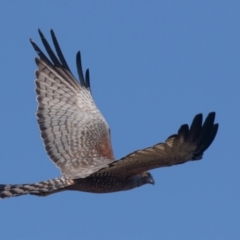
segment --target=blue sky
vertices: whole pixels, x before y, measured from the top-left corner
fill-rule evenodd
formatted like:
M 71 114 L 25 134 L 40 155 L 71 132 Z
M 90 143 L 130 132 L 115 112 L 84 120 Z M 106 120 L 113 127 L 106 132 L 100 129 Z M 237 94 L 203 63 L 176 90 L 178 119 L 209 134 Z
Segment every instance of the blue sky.
M 64 192 L 44 198 L 29 196 L 7 199 L 0 202 L 1 215 L 0 219 L 1 239 L 105 239 L 181 239 L 240 239 L 240 191 L 239 187 L 240 177 L 239 141 L 240 105 L 240 1 L 80 1 L 25 1 L 6 1 L 1 3 L 0 16 L 1 41 L 0 48 L 0 78 L 1 139 L 0 183 L 31 183 L 59 176 L 59 171 L 52 163 L 45 152 L 36 121 L 35 113 L 37 104 L 34 89 L 35 53 L 29 42 L 30 37 L 42 47 L 37 31 L 39 27 L 50 41 L 49 29 L 54 29 L 65 56 L 73 72 L 76 73 L 75 58 L 76 51 L 81 50 L 84 69 L 90 68 L 93 97 L 111 127 L 113 148 L 117 159 L 135 150 L 147 147 L 165 140 L 169 135 L 174 134 L 182 123 L 190 123 L 195 115 L 201 112 L 205 116 L 211 111 L 217 111 L 216 121 L 220 124 L 219 132 L 214 142 L 204 155 L 203 160 L 169 168 L 164 168 L 151 171 L 155 179 L 155 186 L 147 185 L 132 191 L 101 195 L 78 192 Z

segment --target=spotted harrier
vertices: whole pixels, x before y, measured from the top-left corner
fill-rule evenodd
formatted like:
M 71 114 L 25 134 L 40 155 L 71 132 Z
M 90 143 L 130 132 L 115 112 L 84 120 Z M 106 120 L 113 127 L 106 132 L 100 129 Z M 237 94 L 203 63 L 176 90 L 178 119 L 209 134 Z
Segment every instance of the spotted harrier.
M 97 193 L 107 193 L 128 190 L 148 184 L 154 184 L 154 179 L 148 171 L 156 168 L 175 165 L 202 159 L 204 151 L 210 146 L 214 139 L 218 130 L 218 124 L 214 123 L 215 116 L 215 112 L 210 112 L 203 123 L 203 114 L 197 114 L 194 118 L 191 125 L 183 124 L 176 133 L 167 138 L 165 142 L 157 144 L 151 147 L 136 151 L 118 160 L 115 160 L 111 144 L 109 126 L 94 102 L 92 96 L 90 89 L 90 80 L 89 69 L 87 69 L 84 76 L 82 68 L 80 51 L 77 53 L 76 58 L 77 69 L 79 81 L 75 79 L 63 55 L 53 30 L 51 30 L 51 36 L 55 49 L 56 55 L 40 30 L 39 35 L 48 55 L 48 58 L 31 38 L 30 41 L 38 56 L 35 60 L 38 67 L 36 74 L 36 89 L 38 105 L 37 114 L 38 122 L 45 148 L 50 158 L 57 166 L 61 170 L 62 176 L 53 179 L 31 184 L 22 184 L 12 185 L 0 184 L 0 199 L 28 194 L 40 196 L 45 196 L 62 191 L 69 190 Z

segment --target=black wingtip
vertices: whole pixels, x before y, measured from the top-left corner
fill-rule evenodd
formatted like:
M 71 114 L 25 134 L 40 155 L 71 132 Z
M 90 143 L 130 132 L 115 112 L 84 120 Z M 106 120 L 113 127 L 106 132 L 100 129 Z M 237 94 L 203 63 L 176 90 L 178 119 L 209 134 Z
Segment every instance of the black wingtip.
M 206 118 L 205 122 L 212 122 L 213 123 L 214 122 L 216 113 L 214 112 L 210 112 Z
M 215 112 L 210 112 L 206 118 L 203 124 L 201 129 L 201 133 L 199 137 L 198 138 L 198 144 L 201 145 L 206 145 L 206 142 L 209 142 L 209 138 L 211 137 L 211 131 L 213 130 L 215 117 Z M 206 146 L 205 149 L 207 149 Z
M 193 155 L 193 160 L 197 160 L 201 159 L 203 154 L 205 150 L 207 150 L 212 143 L 215 138 L 218 131 L 219 125 L 218 123 L 214 123 L 216 114 L 215 112 L 210 112 L 202 125 L 198 136 L 196 136 L 196 141 L 197 147 Z
M 46 39 L 44 35 L 40 29 L 38 29 L 38 34 L 39 32 L 40 37 L 42 40 L 42 42 L 44 38 L 46 41 Z
M 187 140 L 188 138 L 189 132 L 189 128 L 188 124 L 183 124 L 179 129 L 178 131 L 178 135 L 184 138 L 184 140 Z
M 85 75 L 86 87 L 90 89 L 90 73 L 89 69 L 87 69 Z
M 189 134 L 190 138 L 191 136 L 191 141 L 195 142 L 201 131 L 202 124 L 203 118 L 203 114 L 199 113 L 200 114 L 197 114 L 194 118 L 190 127 Z
M 37 51 L 38 47 L 32 38 L 29 39 L 29 40 L 35 51 Z
M 83 86 L 87 88 L 90 88 L 90 80 L 89 69 L 87 69 L 85 75 L 85 80 L 84 77 L 83 72 L 81 59 L 81 55 L 80 51 L 78 51 L 76 57 L 76 62 L 77 68 L 79 79 L 81 86 Z
M 77 70 L 79 78 L 80 84 L 86 88 L 88 88 L 91 92 L 90 83 L 90 73 L 89 69 L 86 70 L 85 75 L 85 80 L 84 78 L 82 64 L 81 57 L 81 53 L 79 50 L 76 55 L 76 60 Z
M 53 30 L 51 29 L 50 31 L 53 43 L 58 57 L 62 66 L 63 67 L 67 70 L 73 75 L 71 72 L 71 71 L 67 63 L 61 50 L 60 46 L 58 42 L 55 34 Z
M 46 56 L 37 45 L 33 40 L 33 39 L 30 38 L 30 42 L 34 49 L 36 51 L 40 58 L 41 59 L 48 63 L 49 65 L 53 65 L 52 64 Z M 42 32 L 39 30 L 38 30 L 38 31 Z
M 63 55 L 60 47 L 54 32 L 52 28 L 50 31 L 52 39 L 57 55 L 56 56 L 46 39 L 44 35 L 40 29 L 38 29 L 38 32 L 44 46 L 50 58 L 50 61 L 46 56 L 32 39 L 30 37 L 30 42 L 40 58 L 52 66 L 55 66 L 63 69 L 66 70 L 73 76 L 73 75 Z M 80 51 L 78 51 L 76 57 L 77 68 L 80 84 L 82 86 L 89 89 L 90 91 L 90 78 L 89 69 L 87 69 L 85 75 L 85 80 L 84 78 L 82 66 L 81 57 Z M 66 74 L 68 74 L 67 71 Z
M 206 151 L 210 145 L 211 145 L 215 138 L 218 131 L 219 125 L 220 124 L 214 124 L 210 135 L 206 141 L 204 145 L 204 149 L 203 147 L 202 152 Z
M 35 51 L 38 51 L 36 50 L 37 46 L 35 42 L 34 42 L 32 38 L 29 39 L 29 40 Z

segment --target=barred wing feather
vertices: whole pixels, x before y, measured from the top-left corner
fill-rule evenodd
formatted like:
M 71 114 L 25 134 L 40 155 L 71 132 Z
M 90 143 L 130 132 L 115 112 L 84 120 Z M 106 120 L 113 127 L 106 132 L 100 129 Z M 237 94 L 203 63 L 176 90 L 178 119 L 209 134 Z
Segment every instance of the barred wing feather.
M 196 115 L 192 123 L 190 129 L 187 124 L 182 125 L 178 131 L 178 133 L 171 136 L 163 143 L 156 144 L 155 146 L 140 150 L 134 152 L 119 160 L 109 164 L 109 166 L 100 170 L 100 172 L 122 172 L 126 177 L 130 177 L 151 169 L 162 167 L 175 165 L 184 163 L 193 160 L 200 160 L 202 157 L 205 150 L 210 146 L 216 135 L 218 128 L 218 124 L 214 124 L 215 113 L 211 111 L 207 117 L 204 123 L 202 125 L 202 114 Z
M 51 33 L 53 41 L 58 57 L 54 53 L 39 29 L 40 36 L 48 54 L 50 57 L 51 61 L 47 58 L 37 45 L 31 40 L 32 45 L 37 52 L 40 58 L 35 59 L 38 67 L 36 74 L 36 87 L 38 106 L 37 114 L 39 126 L 46 150 L 51 159 L 60 169 L 63 175 L 73 178 L 84 178 L 110 163 L 114 160 L 110 139 L 109 128 L 104 118 L 96 106 L 91 95 L 89 77 L 89 70 L 86 71 L 86 75 L 84 80 L 82 70 L 80 52 L 77 55 L 77 62 L 78 72 L 80 79 L 80 85 L 72 74 L 63 56 L 53 31 Z

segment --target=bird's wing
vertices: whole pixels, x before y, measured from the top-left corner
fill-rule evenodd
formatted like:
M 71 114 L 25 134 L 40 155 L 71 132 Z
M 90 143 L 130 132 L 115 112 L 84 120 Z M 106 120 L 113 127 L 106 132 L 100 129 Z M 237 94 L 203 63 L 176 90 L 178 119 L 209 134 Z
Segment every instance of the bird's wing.
M 114 172 L 118 172 L 127 177 L 131 177 L 141 173 L 148 170 L 161 167 L 170 166 L 180 164 L 193 160 L 200 160 L 202 157 L 205 150 L 210 146 L 214 139 L 218 130 L 218 124 L 214 123 L 215 113 L 211 111 L 202 125 L 202 114 L 196 115 L 190 127 L 186 124 L 182 125 L 179 129 L 177 134 L 171 135 L 164 143 L 160 143 L 148 148 L 136 151 L 119 160 L 109 164 L 109 166 L 100 170 L 99 172 L 105 172 L 109 173 Z
M 38 54 L 40 58 L 36 58 L 36 62 L 38 69 L 36 72 L 36 89 L 38 105 L 37 115 L 40 128 L 46 151 L 51 159 L 60 169 L 63 175 L 73 178 L 84 178 L 110 163 L 114 160 L 110 137 L 109 128 L 107 123 L 94 102 L 90 91 L 89 70 L 87 70 L 84 78 L 82 69 L 80 52 L 77 53 L 76 59 L 79 78 L 79 82 L 75 79 L 66 62 L 53 31 L 51 29 L 51 34 L 57 57 L 54 53 L 41 31 L 39 30 L 40 37 L 50 59 L 46 56 L 34 42 L 30 39 L 31 43 Z

